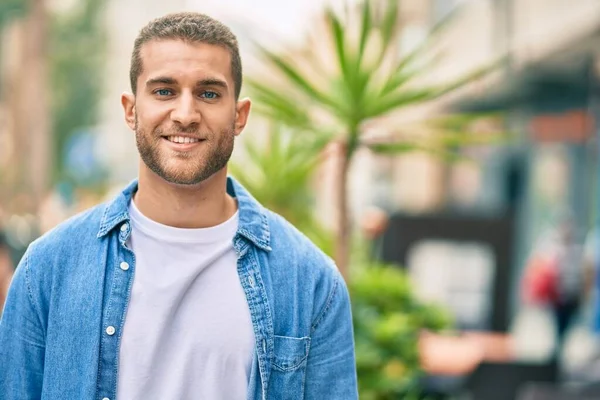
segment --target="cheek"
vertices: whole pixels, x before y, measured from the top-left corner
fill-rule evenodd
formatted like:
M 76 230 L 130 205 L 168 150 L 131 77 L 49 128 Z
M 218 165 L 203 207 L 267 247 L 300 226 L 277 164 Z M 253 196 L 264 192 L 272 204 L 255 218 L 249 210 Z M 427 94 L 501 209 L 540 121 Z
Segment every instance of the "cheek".
M 206 126 L 212 129 L 217 129 L 232 125 L 235 121 L 235 108 L 228 106 L 213 106 L 211 107 L 207 107 L 201 110 L 201 116 L 202 120 Z
M 154 105 L 147 105 L 145 104 L 139 107 L 138 106 L 136 115 L 138 124 L 141 126 L 149 128 L 153 128 L 161 124 L 163 120 L 167 119 L 169 114 L 167 108 Z

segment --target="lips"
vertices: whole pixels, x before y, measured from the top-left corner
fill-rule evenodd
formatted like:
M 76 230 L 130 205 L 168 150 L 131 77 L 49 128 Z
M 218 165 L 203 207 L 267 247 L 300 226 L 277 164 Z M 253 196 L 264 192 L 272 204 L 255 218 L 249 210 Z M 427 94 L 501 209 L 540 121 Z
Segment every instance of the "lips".
M 186 136 L 165 136 L 164 138 L 170 142 L 180 144 L 198 143 L 198 142 L 202 141 L 202 139 Z
M 195 137 L 190 136 L 174 135 L 170 135 L 166 136 L 161 136 L 164 141 L 165 145 L 173 151 L 178 152 L 186 152 L 191 151 L 203 145 L 206 139 L 202 139 Z

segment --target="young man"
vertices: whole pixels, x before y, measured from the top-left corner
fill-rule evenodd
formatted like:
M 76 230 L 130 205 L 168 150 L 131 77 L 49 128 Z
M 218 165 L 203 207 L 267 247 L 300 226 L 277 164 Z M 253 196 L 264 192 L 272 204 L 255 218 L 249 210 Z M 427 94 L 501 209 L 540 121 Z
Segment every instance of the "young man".
M 115 400 L 152 399 L 357 399 L 356 375 L 350 305 L 346 286 L 332 262 L 283 219 L 262 207 L 234 180 L 226 176 L 235 137 L 243 131 L 250 109 L 250 99 L 239 100 L 242 73 L 236 38 L 226 26 L 202 14 L 186 13 L 169 15 L 150 22 L 135 40 L 130 73 L 132 93 L 121 96 L 126 122 L 134 133 L 140 156 L 139 178 L 112 201 L 71 219 L 32 244 L 17 269 L 10 288 L 0 328 L 0 397 L 5 400 L 42 398 Z

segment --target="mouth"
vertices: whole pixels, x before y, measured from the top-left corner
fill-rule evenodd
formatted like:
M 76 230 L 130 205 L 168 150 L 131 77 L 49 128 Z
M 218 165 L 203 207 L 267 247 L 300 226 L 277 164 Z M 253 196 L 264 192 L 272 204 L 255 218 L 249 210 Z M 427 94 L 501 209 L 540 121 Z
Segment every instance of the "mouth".
M 169 141 L 173 143 L 183 144 L 192 143 L 197 143 L 203 140 L 199 138 L 190 137 L 186 136 L 165 136 L 164 138 Z
M 172 135 L 174 136 L 163 136 L 162 139 L 166 141 L 169 146 L 177 150 L 187 150 L 196 146 L 205 141 L 205 139 L 196 138 L 194 137 Z

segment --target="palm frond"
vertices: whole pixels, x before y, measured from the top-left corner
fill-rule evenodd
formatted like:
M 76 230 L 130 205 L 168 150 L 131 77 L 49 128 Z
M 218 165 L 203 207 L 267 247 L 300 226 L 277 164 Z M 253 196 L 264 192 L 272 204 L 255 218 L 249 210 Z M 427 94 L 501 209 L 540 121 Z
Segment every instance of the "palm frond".
M 274 68 L 287 78 L 289 82 L 302 92 L 309 96 L 313 99 L 328 107 L 336 108 L 337 105 L 326 93 L 322 92 L 313 86 L 308 77 L 303 76 L 303 74 L 290 60 L 286 60 L 284 57 L 269 51 L 263 48 L 262 51 L 265 58 Z
M 364 1 L 362 5 L 362 11 L 361 30 L 360 34 L 359 41 L 358 53 L 356 61 L 355 70 L 358 71 L 362 63 L 362 60 L 365 53 L 365 49 L 368 37 L 372 30 L 372 26 L 373 24 L 372 20 L 371 3 L 368 1 Z

